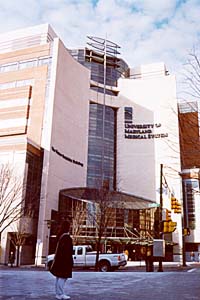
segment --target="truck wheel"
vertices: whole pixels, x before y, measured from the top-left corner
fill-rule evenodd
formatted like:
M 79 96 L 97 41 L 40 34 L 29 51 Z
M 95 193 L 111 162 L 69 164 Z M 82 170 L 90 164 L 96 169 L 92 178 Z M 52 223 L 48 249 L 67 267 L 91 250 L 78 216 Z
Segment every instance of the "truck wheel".
M 109 262 L 107 261 L 102 261 L 100 262 L 99 263 L 99 271 L 103 272 L 107 272 L 110 271 L 111 267 Z
M 49 271 L 52 265 L 53 261 L 49 261 L 47 267 L 47 268 Z

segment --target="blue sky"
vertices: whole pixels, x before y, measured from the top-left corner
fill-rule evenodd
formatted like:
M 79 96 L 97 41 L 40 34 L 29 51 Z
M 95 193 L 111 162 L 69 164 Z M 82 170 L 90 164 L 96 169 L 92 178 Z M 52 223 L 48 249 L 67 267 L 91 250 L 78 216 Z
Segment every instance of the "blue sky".
M 91 35 L 105 37 L 121 46 L 121 55 L 128 63 L 132 67 L 142 64 L 164 61 L 170 72 L 178 75 L 181 70 L 183 63 L 187 59 L 188 53 L 195 43 L 197 45 L 200 35 L 200 0 L 103 0 L 16 0 L 10 1 L 0 0 L 0 33 L 28 26 L 38 25 L 44 23 L 50 23 L 55 31 L 62 39 L 68 48 L 83 47 L 86 45 L 86 36 Z

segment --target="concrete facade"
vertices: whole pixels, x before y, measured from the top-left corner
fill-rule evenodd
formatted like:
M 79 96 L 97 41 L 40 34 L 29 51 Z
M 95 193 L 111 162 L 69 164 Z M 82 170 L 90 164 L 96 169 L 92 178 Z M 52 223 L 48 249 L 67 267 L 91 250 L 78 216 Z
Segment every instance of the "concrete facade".
M 119 83 L 120 97 L 125 97 L 129 99 L 129 105 L 133 107 L 133 121 L 134 129 L 138 129 L 139 125 L 149 125 L 149 133 L 141 134 L 131 133 L 129 138 L 125 138 L 123 144 L 125 151 L 122 155 L 122 159 L 119 158 L 119 161 L 123 161 L 123 165 L 119 169 L 122 178 L 126 178 L 126 171 L 129 165 L 129 159 L 134 162 L 134 166 L 130 175 L 124 183 L 124 187 L 128 190 L 133 189 L 137 193 L 145 197 L 150 195 L 152 199 L 159 201 L 160 168 L 160 164 L 163 164 L 165 168 L 169 168 L 174 169 L 174 174 L 175 178 L 172 179 L 172 174 L 166 179 L 176 192 L 178 198 L 180 195 L 180 177 L 178 173 L 180 169 L 179 131 L 177 115 L 176 82 L 175 77 L 166 73 L 165 67 L 163 63 L 146 66 L 144 70 L 142 69 L 135 79 L 134 75 L 127 79 L 120 79 Z M 134 182 L 131 178 L 135 178 Z M 128 103 L 123 105 L 125 107 Z M 137 176 L 139 172 L 140 177 Z
M 50 103 L 46 106 L 50 113 L 46 115 L 47 120 L 43 138 L 44 159 L 41 198 L 47 199 L 41 205 L 40 210 L 38 234 L 39 243 L 44 240 L 47 234 L 47 221 L 45 225 L 44 220 L 51 220 L 51 209 L 58 209 L 58 194 L 60 189 L 73 186 L 86 186 L 87 156 L 88 109 L 89 81 L 89 71 L 76 62 L 67 51 L 63 44 L 57 39 L 54 44 L 52 66 L 52 75 L 51 90 L 49 95 Z M 43 246 L 43 253 L 46 253 Z M 52 105 L 52 110 L 48 108 Z M 49 140 L 46 139 L 49 135 Z
M 176 93 L 176 80 L 174 75 L 169 75 L 163 62 L 155 64 L 143 66 L 131 70 L 129 78 L 119 79 L 119 88 L 120 92 L 119 96 L 122 106 L 119 110 L 118 117 L 118 166 L 119 190 L 130 192 L 144 197 L 148 197 L 160 204 L 160 194 L 161 164 L 163 164 L 163 180 L 164 184 L 163 189 L 163 209 L 167 209 L 171 211 L 171 197 L 172 193 L 176 194 L 177 199 L 181 199 L 180 154 L 178 115 Z M 182 239 L 181 214 L 175 214 L 171 212 L 172 220 L 177 223 L 177 229 L 173 234 L 173 241 L 179 245 L 173 248 L 176 255 L 173 258 L 179 260 L 182 252 Z M 124 107 L 132 107 L 133 114 L 131 123 L 125 125 L 124 120 Z
M 189 233 L 185 237 L 186 259 L 191 261 L 190 254 L 193 251 L 195 255 L 195 261 L 199 261 L 200 245 L 200 234 L 199 230 L 200 222 L 199 223 L 200 217 L 199 192 L 200 188 L 199 182 L 200 176 L 200 160 L 199 151 L 200 147 L 199 136 L 199 104 L 195 101 L 190 102 L 180 102 L 179 105 L 180 138 L 181 150 L 181 174 L 183 182 L 184 190 L 184 228 Z

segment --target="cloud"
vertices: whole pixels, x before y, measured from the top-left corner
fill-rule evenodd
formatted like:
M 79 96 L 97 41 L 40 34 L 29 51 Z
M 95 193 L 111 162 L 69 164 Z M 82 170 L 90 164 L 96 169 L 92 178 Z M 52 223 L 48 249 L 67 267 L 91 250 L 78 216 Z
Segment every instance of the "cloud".
M 145 15 L 151 15 L 157 22 L 162 20 L 168 18 L 172 17 L 175 9 L 176 9 L 176 2 L 178 1 L 170 0 L 164 0 L 160 1 L 156 0 L 136 0 L 138 1 L 134 1 L 134 3 L 135 7 Z
M 15 30 L 21 27 L 31 26 L 43 23 L 50 23 L 55 31 L 61 37 L 67 48 L 84 47 L 86 43 L 87 34 L 101 37 L 106 37 L 121 46 L 120 50 L 123 57 L 131 67 L 140 64 L 164 61 L 171 72 L 178 73 L 184 61 L 187 57 L 188 52 L 198 40 L 200 33 L 200 5 L 199 0 L 128 0 L 31 0 L 20 0 L 10 1 L 0 0 L 0 32 L 5 32 L 11 30 Z

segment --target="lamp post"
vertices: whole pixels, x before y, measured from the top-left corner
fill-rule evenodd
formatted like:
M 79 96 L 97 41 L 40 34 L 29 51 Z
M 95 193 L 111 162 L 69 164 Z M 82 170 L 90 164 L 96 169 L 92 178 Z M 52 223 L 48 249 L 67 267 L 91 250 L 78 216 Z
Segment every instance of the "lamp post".
M 163 164 L 161 164 L 160 167 L 160 198 L 159 215 L 159 234 L 161 239 L 163 239 L 162 226 L 162 218 L 163 202 L 163 189 L 162 187 L 163 183 L 162 178 L 163 180 Z M 163 272 L 162 262 L 162 258 L 159 258 L 159 263 L 158 272 Z
M 182 189 L 183 205 L 181 217 L 182 221 L 182 266 L 187 266 L 186 262 L 185 245 L 185 240 L 184 229 L 186 226 L 186 216 L 185 209 L 186 197 L 185 184 L 183 178 L 182 179 Z
M 50 232 L 52 220 L 45 220 L 47 224 L 47 228 L 46 243 L 46 255 L 48 255 L 49 246 L 49 242 Z

